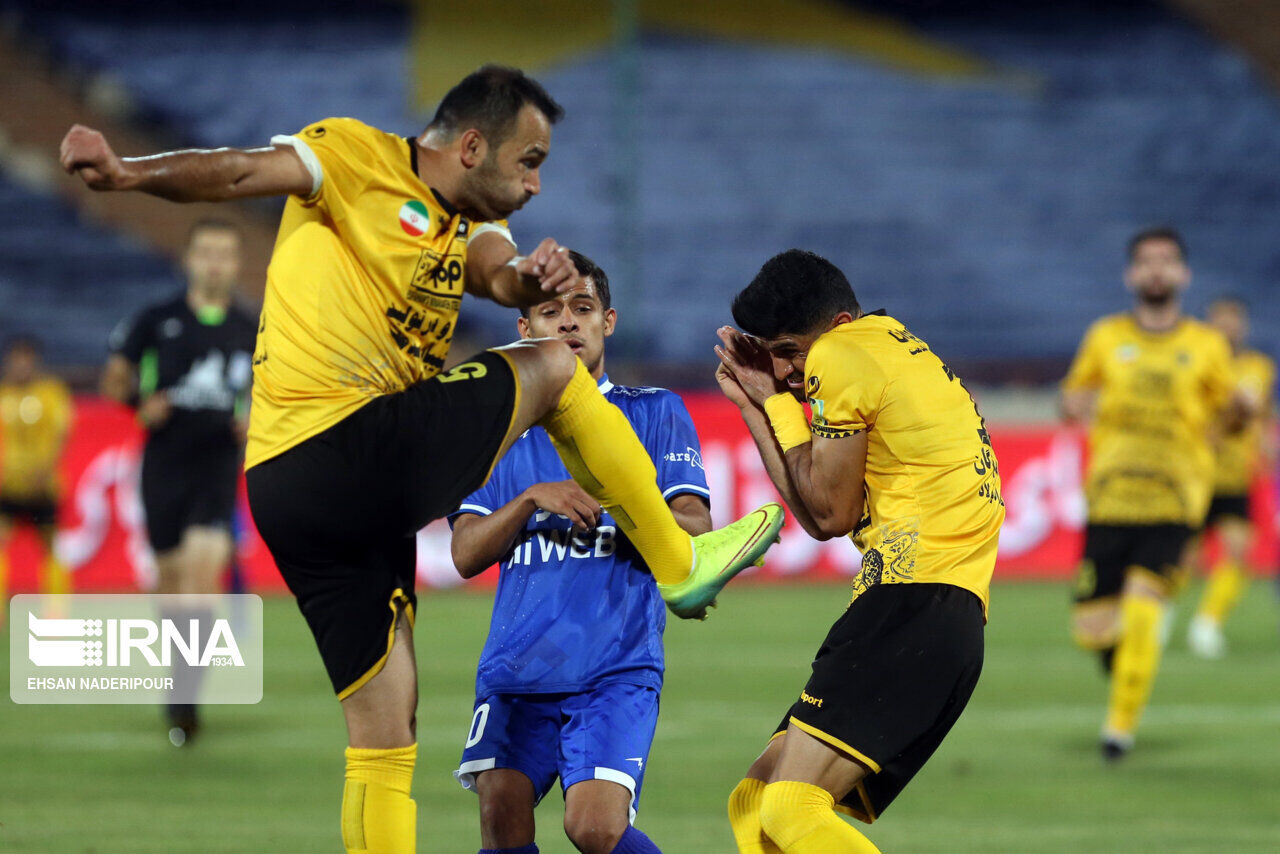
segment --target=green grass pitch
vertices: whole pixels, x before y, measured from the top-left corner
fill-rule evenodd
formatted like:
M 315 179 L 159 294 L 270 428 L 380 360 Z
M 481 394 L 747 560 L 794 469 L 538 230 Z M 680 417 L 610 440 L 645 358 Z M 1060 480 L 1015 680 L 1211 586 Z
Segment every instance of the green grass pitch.
M 1135 753 L 1120 766 L 1104 767 L 1095 748 L 1106 688 L 1094 661 L 1069 645 L 1065 589 L 1064 584 L 1001 584 L 994 591 L 985 672 L 969 708 L 937 754 L 868 835 L 888 854 L 895 852 L 1113 852 L 1117 853 L 1280 852 L 1280 612 L 1269 584 L 1256 581 L 1229 628 L 1231 655 L 1222 663 L 1197 661 L 1184 650 L 1183 631 L 1192 596 L 1186 595 Z M 63 854 L 341 851 L 338 828 L 344 728 L 305 626 L 290 600 L 267 600 L 265 699 L 257 706 L 208 707 L 201 741 L 185 751 L 169 747 L 156 708 L 128 706 L 19 706 L 7 701 L 0 712 L 0 851 Z M 810 657 L 844 603 L 844 586 L 744 587 L 728 589 L 709 622 L 669 626 L 667 688 L 637 824 L 668 853 L 734 851 L 725 813 L 725 799 L 805 680 Z M 417 644 L 421 677 L 420 756 L 415 779 L 420 852 L 476 852 L 476 802 L 450 778 L 469 724 L 473 667 L 488 623 L 488 595 L 462 591 L 422 595 Z M 548 854 L 573 851 L 561 832 L 562 800 L 553 792 L 539 809 L 539 845 Z

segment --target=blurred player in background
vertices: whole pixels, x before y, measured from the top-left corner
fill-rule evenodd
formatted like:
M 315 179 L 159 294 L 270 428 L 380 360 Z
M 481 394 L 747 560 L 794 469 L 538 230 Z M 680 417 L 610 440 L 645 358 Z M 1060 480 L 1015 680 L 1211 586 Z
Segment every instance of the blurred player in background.
M 159 575 L 156 592 L 164 594 L 214 594 L 223 592 L 223 579 L 233 548 L 231 529 L 243 452 L 255 326 L 252 317 L 232 303 L 241 267 L 241 234 L 235 226 L 222 220 L 202 220 L 192 227 L 182 265 L 189 281 L 185 293 L 148 307 L 120 324 L 111 334 L 111 353 L 101 381 L 102 394 L 137 408 L 138 420 L 148 432 L 142 459 L 141 492 L 149 541 L 154 552 Z M 194 737 L 200 725 L 192 695 L 197 691 L 197 670 L 175 665 L 174 701 L 168 707 L 169 736 L 176 747 Z M 196 605 L 167 615 L 182 627 L 194 618 L 204 627 L 212 614 Z
M 0 376 L 0 569 L 0 623 L 7 615 L 9 569 L 8 548 L 15 525 L 25 523 L 35 527 L 44 548 L 44 558 L 40 572 L 40 590 L 45 593 L 58 594 L 70 592 L 69 574 L 59 561 L 55 551 L 56 517 L 61 495 L 58 467 L 71 426 L 72 404 L 68 389 L 61 380 L 42 371 L 41 346 L 34 337 L 20 336 L 9 340 L 5 346 Z
M 1129 242 L 1125 283 L 1135 299 L 1132 311 L 1101 318 L 1088 329 L 1062 386 L 1062 413 L 1068 421 L 1089 423 L 1089 459 L 1085 488 L 1088 510 L 1083 559 L 1074 592 L 1073 636 L 1082 647 L 1099 652 L 1110 677 L 1110 695 L 1100 744 L 1104 758 L 1116 761 L 1130 750 L 1158 668 L 1164 608 L 1176 583 L 1185 545 L 1207 512 L 1213 484 L 1213 453 L 1210 435 L 1216 428 L 1238 429 L 1244 402 L 1234 395 L 1229 345 L 1220 332 L 1182 313 L 1182 297 L 1191 280 L 1182 237 L 1171 228 L 1140 231 Z
M 504 220 L 540 192 L 540 167 L 550 151 L 551 127 L 564 112 L 539 84 L 516 69 L 487 65 L 451 88 L 421 136 L 406 139 L 346 118 L 326 119 L 260 149 L 191 150 L 122 160 L 95 130 L 74 126 L 62 142 L 62 165 L 97 190 L 137 190 L 179 202 L 288 195 L 270 266 L 254 361 L 255 384 L 246 464 L 250 503 L 256 524 L 312 630 L 349 728 L 341 831 L 347 851 L 410 852 L 416 845 L 416 807 L 409 795 L 416 756 L 417 677 L 412 643 L 416 532 L 484 483 L 496 459 L 530 426 L 542 424 L 575 480 L 612 514 L 645 559 L 673 613 L 700 617 L 725 583 L 764 554 L 782 524 L 781 508 L 772 504 L 725 528 L 693 539 L 677 522 L 656 486 L 654 466 L 621 412 L 605 400 L 589 372 L 562 341 L 523 342 L 483 353 L 442 374 L 464 291 L 511 307 L 537 304 L 576 285 L 579 278 L 565 248 L 547 238 L 529 256 L 519 256 Z
M 536 851 L 534 809 L 559 777 L 565 798 L 564 830 L 577 849 L 588 854 L 656 854 L 659 849 L 630 823 L 636 812 L 657 718 L 663 670 L 664 606 L 651 573 L 628 540 L 619 536 L 617 522 L 569 476 L 544 430 L 536 426 L 521 436 L 498 462 L 488 484 L 466 498 L 450 520 L 453 525 L 452 554 L 459 573 L 469 579 L 501 560 L 499 583 L 489 635 L 479 663 L 474 718 L 456 778 L 479 794 L 483 854 L 532 854 Z M 663 389 L 614 386 L 605 374 L 604 343 L 616 326 L 606 274 L 590 260 L 575 252 L 570 254 L 582 279 L 571 291 L 525 310 L 517 322 L 520 338 L 557 338 L 570 344 L 608 399 L 624 412 L 657 468 L 657 485 L 680 525 L 693 536 L 712 529 L 699 439 L 680 397 Z
M 835 814 L 836 808 L 869 823 L 880 816 L 934 752 L 963 711 L 981 673 L 988 592 L 1005 511 L 997 463 L 977 404 L 948 366 L 900 322 L 882 312 L 864 313 L 842 271 L 815 254 L 792 249 L 772 258 L 733 303 L 733 317 L 746 334 L 722 327 L 717 378 L 723 391 L 739 407 L 773 482 L 804 529 L 818 540 L 850 535 L 864 556 L 850 604 L 831 629 L 812 664 L 812 675 L 765 749 L 730 796 L 729 818 L 741 854 L 796 854 L 875 853 L 877 846 Z M 806 396 L 813 411 L 810 424 L 801 405 Z
M 1227 652 L 1222 626 L 1249 583 L 1248 552 L 1255 535 L 1251 514 L 1250 491 L 1258 471 L 1275 465 L 1275 423 L 1271 415 L 1276 370 L 1274 362 L 1263 353 L 1245 348 L 1249 327 L 1248 307 L 1237 298 L 1219 298 L 1210 305 L 1206 320 L 1226 337 L 1232 349 L 1231 370 L 1238 389 L 1252 400 L 1258 414 L 1238 433 L 1218 436 L 1214 489 L 1204 528 L 1217 533 L 1219 553 L 1188 631 L 1188 643 L 1192 652 L 1203 658 L 1220 658 Z

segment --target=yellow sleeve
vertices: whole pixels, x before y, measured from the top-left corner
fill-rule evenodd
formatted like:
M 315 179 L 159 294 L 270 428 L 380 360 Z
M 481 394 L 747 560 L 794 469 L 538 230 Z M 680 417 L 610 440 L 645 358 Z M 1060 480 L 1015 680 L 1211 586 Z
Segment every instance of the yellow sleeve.
M 1212 407 L 1216 409 L 1222 409 L 1230 403 L 1237 389 L 1237 382 L 1232 370 L 1232 359 L 1230 346 L 1225 337 L 1213 330 L 1207 339 L 1206 347 L 1208 356 L 1203 384 L 1204 389 Z
M 887 383 L 887 377 L 879 364 L 860 346 L 830 336 L 816 341 L 806 360 L 806 394 L 812 410 L 812 433 L 826 438 L 844 438 L 867 429 L 875 423 Z
M 58 388 L 59 409 L 58 420 L 60 430 L 65 434 L 71 427 L 74 417 L 74 399 L 68 388 L 65 384 L 59 383 Z
M 1105 347 L 1105 330 L 1096 322 L 1087 331 L 1074 358 L 1066 377 L 1061 384 L 1063 391 L 1078 391 L 1098 388 L 1103 382 L 1103 370 Z
M 371 173 L 370 165 L 378 159 L 379 153 L 375 143 L 382 132 L 355 119 L 347 118 L 329 118 L 309 125 L 291 137 L 275 137 L 272 141 L 278 143 L 288 142 L 297 150 L 319 185 L 310 196 L 302 200 L 305 206 L 317 206 L 336 217 L 365 189 Z
M 1276 367 L 1274 362 L 1264 355 L 1259 354 L 1258 363 L 1256 392 L 1263 405 L 1263 412 L 1269 412 L 1273 404 L 1276 375 Z

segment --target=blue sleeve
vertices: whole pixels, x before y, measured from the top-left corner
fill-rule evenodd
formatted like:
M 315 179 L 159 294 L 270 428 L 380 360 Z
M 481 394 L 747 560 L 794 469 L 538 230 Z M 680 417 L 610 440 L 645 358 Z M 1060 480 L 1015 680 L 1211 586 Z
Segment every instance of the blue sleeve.
M 506 504 L 511 499 L 505 494 L 508 490 L 504 487 L 507 480 L 504 469 L 507 457 L 503 457 L 495 466 L 488 481 L 462 501 L 456 510 L 447 516 L 451 530 L 458 516 L 468 513 L 483 516 L 489 515 Z
M 679 494 L 695 494 L 711 502 L 699 440 L 690 415 L 681 398 L 673 392 L 663 391 L 651 411 L 646 431 L 645 443 L 657 470 L 657 483 L 664 498 L 668 500 Z

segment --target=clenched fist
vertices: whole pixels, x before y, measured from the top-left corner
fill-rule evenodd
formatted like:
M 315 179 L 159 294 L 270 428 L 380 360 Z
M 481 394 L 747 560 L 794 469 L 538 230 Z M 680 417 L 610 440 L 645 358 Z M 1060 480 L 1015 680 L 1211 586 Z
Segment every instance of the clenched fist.
M 129 189 L 131 176 L 124 162 L 116 155 L 100 132 L 81 125 L 74 125 L 65 135 L 60 148 L 60 160 L 63 167 L 69 174 L 78 174 L 88 187 L 96 191 Z

